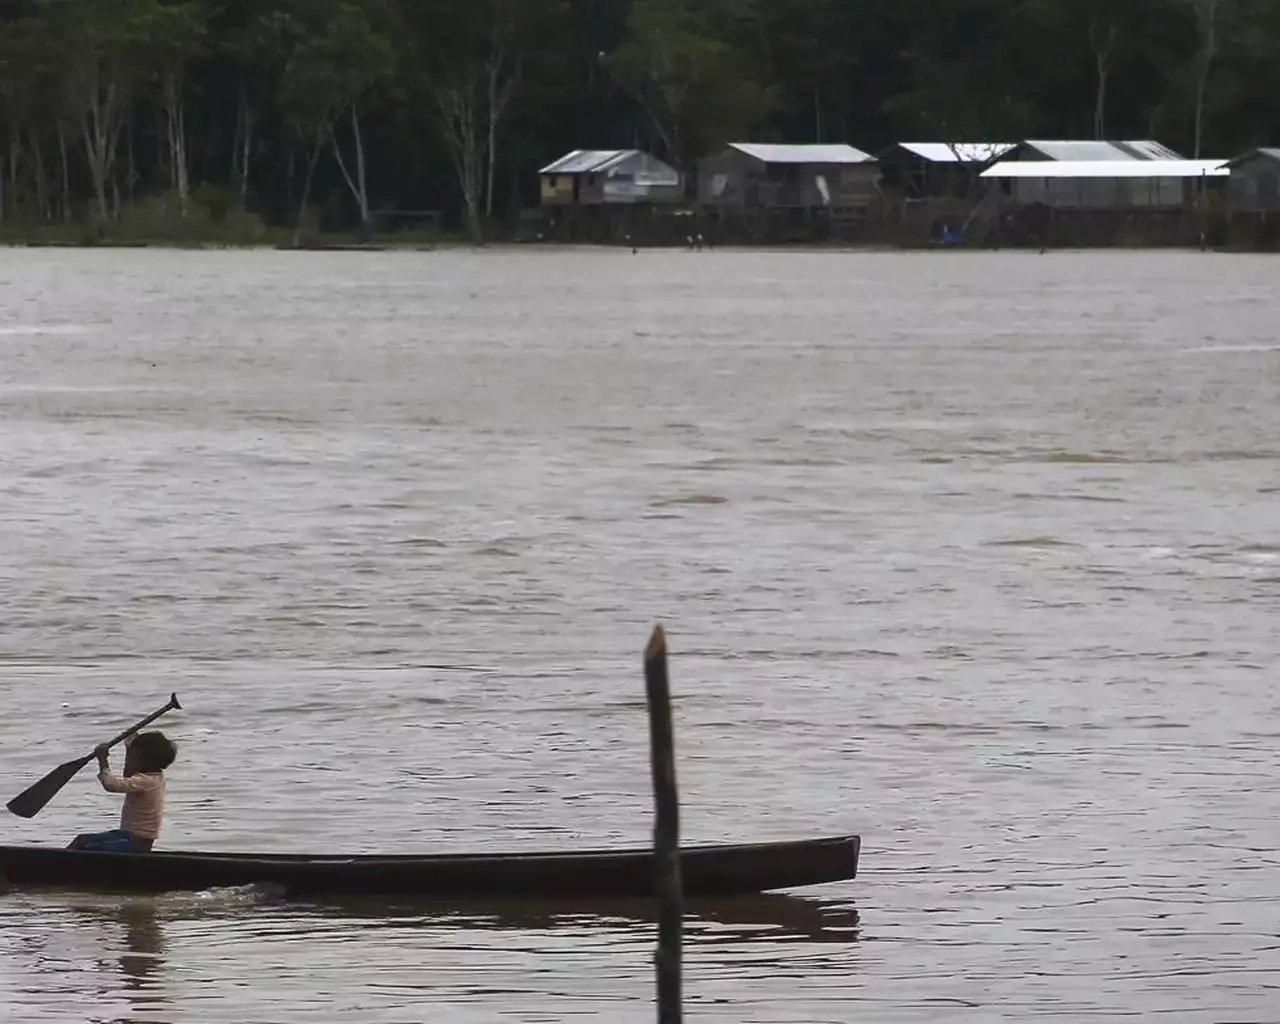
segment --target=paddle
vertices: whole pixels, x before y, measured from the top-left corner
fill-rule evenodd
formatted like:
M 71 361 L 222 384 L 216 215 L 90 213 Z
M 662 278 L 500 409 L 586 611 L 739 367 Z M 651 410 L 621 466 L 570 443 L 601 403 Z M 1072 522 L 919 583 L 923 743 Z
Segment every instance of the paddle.
M 31 818 L 41 811 L 58 792 L 96 756 L 96 751 L 83 757 L 63 763 L 9 802 L 6 806 L 11 813 L 24 818 Z M 115 745 L 171 710 L 182 708 L 174 692 L 167 704 L 122 732 L 103 746 L 110 747 Z

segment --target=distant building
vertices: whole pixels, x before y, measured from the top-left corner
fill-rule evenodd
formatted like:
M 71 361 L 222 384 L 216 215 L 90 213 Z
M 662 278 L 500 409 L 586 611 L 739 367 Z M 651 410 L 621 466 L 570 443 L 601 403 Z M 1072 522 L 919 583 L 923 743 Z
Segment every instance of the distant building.
M 1230 207 L 1233 212 L 1250 213 L 1266 213 L 1280 211 L 1280 148 L 1257 148 L 1226 163 L 1229 173 L 1228 192 Z
M 675 202 L 683 198 L 681 176 L 675 169 L 641 150 L 575 150 L 540 170 L 541 198 L 543 206 L 594 205 Z
M 888 147 L 877 155 L 883 185 L 904 198 L 913 199 L 969 196 L 978 171 L 1015 148 L 1015 143 L 993 143 L 901 142 Z
M 1058 161 L 1079 161 L 1094 162 L 1132 160 L 1146 161 L 1165 160 L 1183 160 L 1182 155 L 1154 140 L 1117 141 L 1070 140 L 1028 140 L 1019 143 L 1001 156 L 1001 160 Z
M 698 196 L 700 204 L 711 207 L 749 209 L 826 208 L 843 212 L 864 212 L 878 194 L 878 166 L 872 156 L 846 144 L 787 144 L 733 143 L 719 154 L 699 161 Z
M 1057 209 L 1100 210 L 1170 209 L 1190 206 L 1198 193 L 1207 190 L 1213 182 L 1221 183 L 1230 173 L 1222 160 L 1145 160 L 1126 158 L 1115 160 L 1045 160 L 1035 161 L 1004 159 L 982 172 L 980 178 L 1002 180 L 1015 205 L 1024 206 L 1036 204 Z

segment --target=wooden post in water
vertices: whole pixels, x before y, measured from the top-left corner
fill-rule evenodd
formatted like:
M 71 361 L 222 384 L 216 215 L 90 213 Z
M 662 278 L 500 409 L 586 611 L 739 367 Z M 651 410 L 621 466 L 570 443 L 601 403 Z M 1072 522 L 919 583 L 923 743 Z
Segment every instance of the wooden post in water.
M 655 959 L 659 1024 L 680 1024 L 682 1017 L 681 977 L 683 897 L 679 855 L 679 815 L 665 635 L 660 625 L 654 628 L 644 654 L 644 667 L 650 731 L 651 767 L 655 801 L 654 854 L 655 874 L 655 892 L 659 900 L 659 934 Z

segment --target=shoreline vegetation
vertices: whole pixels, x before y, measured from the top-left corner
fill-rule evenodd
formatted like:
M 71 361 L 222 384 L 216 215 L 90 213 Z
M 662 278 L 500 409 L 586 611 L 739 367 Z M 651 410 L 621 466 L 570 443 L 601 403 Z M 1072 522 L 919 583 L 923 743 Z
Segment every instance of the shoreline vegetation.
M 534 226 L 541 168 L 567 152 L 596 147 L 641 149 L 694 181 L 699 160 L 733 142 L 848 143 L 872 154 L 906 138 L 949 143 L 1032 139 L 1159 139 L 1192 160 L 1275 144 L 1280 4 L 1267 0 L 873 0 L 592 0 L 137 0 L 10 0 L 0 6 L 0 241 L 36 244 L 333 245 L 392 235 L 391 245 L 557 241 L 644 226 L 641 248 L 680 246 L 685 226 L 650 221 Z M 1158 237 L 1131 240 L 1124 225 L 1070 222 L 1050 242 L 1185 246 L 1188 225 L 1152 226 Z M 735 214 L 715 243 L 828 244 L 836 239 L 795 238 L 790 224 L 746 225 Z M 838 243 L 926 246 L 887 229 Z M 1259 244 L 1280 244 L 1264 225 Z
M 337 231 L 315 232 L 302 236 L 284 227 L 241 233 L 229 231 L 154 232 L 122 230 L 119 225 L 100 233 L 90 226 L 70 224 L 29 228 L 0 224 L 0 249 L 149 249 L 203 251 L 226 250 L 266 250 L 300 252 L 424 252 L 466 250 L 553 252 L 608 249 L 640 253 L 691 250 L 689 245 L 672 243 L 643 244 L 635 246 L 613 242 L 493 239 L 475 244 L 462 232 L 396 232 L 368 235 Z M 753 251 L 785 253 L 894 253 L 927 252 L 975 253 L 1001 251 L 1035 255 L 1047 252 L 1088 251 L 1119 251 L 1134 252 L 1173 251 L 1215 253 L 1258 252 L 1250 246 L 1235 244 L 1200 245 L 1132 242 L 1115 244 L 1046 246 L 1020 245 L 955 246 L 828 239 L 772 244 L 733 242 L 703 246 L 698 252 L 731 251 Z
M 948 245 L 885 220 L 848 233 L 808 231 L 770 238 L 723 230 L 723 225 L 692 208 L 621 210 L 624 220 L 585 232 L 559 230 L 551 210 L 528 210 L 514 230 L 495 224 L 476 241 L 464 225 L 453 229 L 432 223 L 407 227 L 381 223 L 376 214 L 364 228 L 332 225 L 308 216 L 300 227 L 270 224 L 254 213 L 178 201 L 167 195 L 122 206 L 118 218 L 36 222 L 19 218 L 0 219 L 0 248 L 155 248 L 176 250 L 261 249 L 307 252 L 414 252 L 461 249 L 559 251 L 584 248 L 629 251 L 713 250 L 819 252 L 1019 251 L 1030 253 L 1073 250 L 1256 252 L 1275 248 L 1254 246 L 1248 236 L 1202 222 L 1199 241 L 1194 224 L 1187 220 L 1179 230 L 1041 234 Z

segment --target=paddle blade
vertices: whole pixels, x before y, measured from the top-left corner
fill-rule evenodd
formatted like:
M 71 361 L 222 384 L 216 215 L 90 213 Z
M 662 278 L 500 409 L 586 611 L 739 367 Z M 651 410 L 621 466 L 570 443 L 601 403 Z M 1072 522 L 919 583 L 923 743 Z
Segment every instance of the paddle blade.
M 59 791 L 93 759 L 93 754 L 81 758 L 63 763 L 6 804 L 10 812 L 19 817 L 30 818 L 38 814 Z

